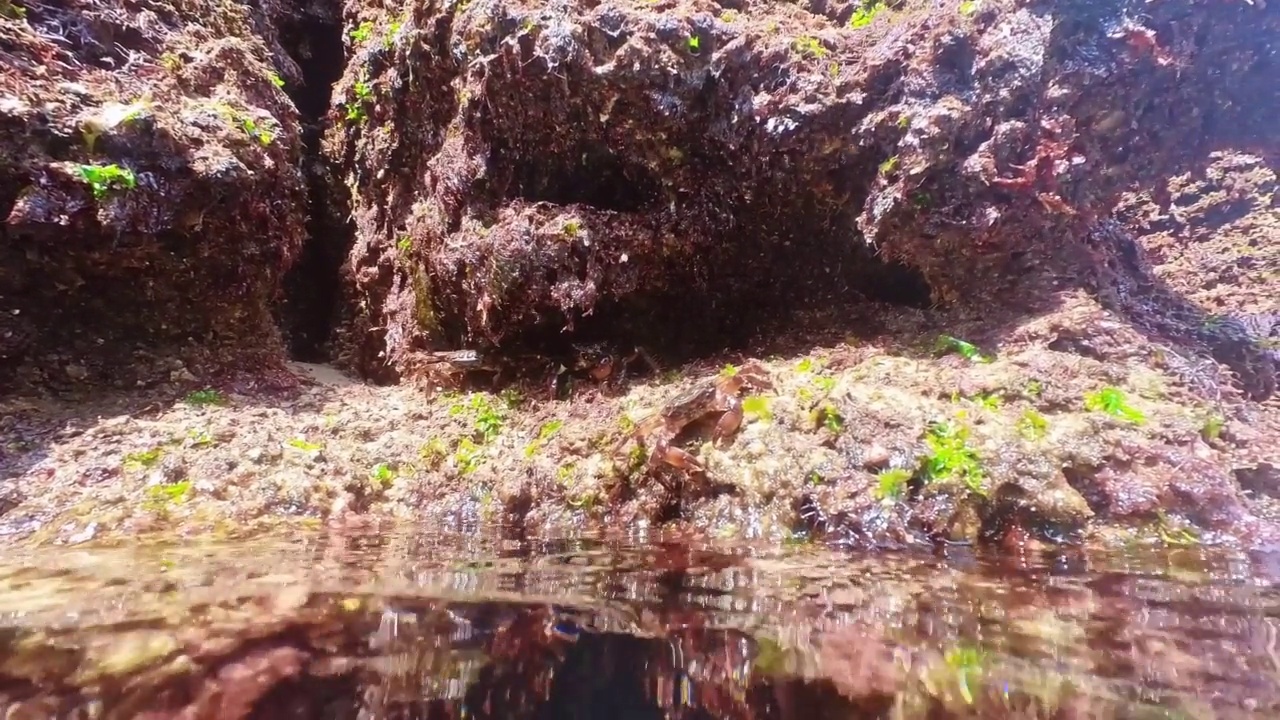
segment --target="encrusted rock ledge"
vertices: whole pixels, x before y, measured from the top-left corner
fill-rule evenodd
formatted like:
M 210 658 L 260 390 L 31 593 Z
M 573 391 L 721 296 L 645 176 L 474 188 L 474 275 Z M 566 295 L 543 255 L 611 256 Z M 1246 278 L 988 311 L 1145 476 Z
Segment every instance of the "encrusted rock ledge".
M 26 394 L 3 399 L 3 528 L 36 541 L 71 542 L 146 529 L 235 532 L 262 522 L 351 522 L 385 513 L 433 523 L 568 527 L 596 521 L 882 546 L 946 541 L 1014 544 L 1111 541 L 1277 543 L 1280 412 L 1275 408 L 1278 294 L 1275 65 L 1266 41 L 1280 33 L 1280 10 L 1244 2 L 991 2 L 855 4 L 608 2 L 586 6 L 480 1 L 344 6 L 341 26 L 348 59 L 336 84 L 336 10 L 319 8 L 31 3 L 0 21 L 0 54 L 23 71 L 0 78 L 0 300 L 0 382 L 79 393 L 67 401 Z M 443 352 L 464 349 L 502 373 L 486 388 L 435 392 Z M 573 364 L 583 345 L 611 354 L 645 349 L 660 371 L 625 377 Z M 325 357 L 381 387 L 298 366 L 287 373 L 279 320 L 297 357 Z M 769 385 L 710 393 L 756 358 Z M 705 431 L 739 400 L 743 423 L 714 443 Z M 567 394 L 548 391 L 558 363 L 569 367 Z

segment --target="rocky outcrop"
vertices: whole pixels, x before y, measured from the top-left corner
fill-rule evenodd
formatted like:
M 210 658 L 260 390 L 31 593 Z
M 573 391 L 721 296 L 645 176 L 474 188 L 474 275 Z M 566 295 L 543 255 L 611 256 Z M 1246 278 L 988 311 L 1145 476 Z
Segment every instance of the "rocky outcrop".
M 404 372 L 420 350 L 458 346 L 551 351 L 570 339 L 648 343 L 677 360 L 743 343 L 768 322 L 810 307 L 870 299 L 906 305 L 999 306 L 998 314 L 1021 315 L 1049 304 L 1055 292 L 1083 286 L 1144 331 L 1217 358 L 1239 376 L 1247 394 L 1266 398 L 1276 388 L 1274 363 L 1245 332 L 1204 332 L 1203 314 L 1133 261 L 1133 239 L 1098 227 L 1126 188 L 1154 184 L 1225 143 L 1270 132 L 1275 62 L 1263 49 L 1280 24 L 1278 12 L 1250 3 L 1002 2 L 803 4 L 684 2 L 605 2 L 586 10 L 550 3 L 480 1 L 449 5 L 414 3 L 392 11 L 348 2 L 353 57 L 335 95 L 327 155 L 344 164 L 357 232 L 350 260 L 349 362 L 371 374 Z
M 275 4 L 124 2 L 116 0 L 3 3 L 0 30 L 0 196 L 0 383 L 59 387 L 78 382 L 133 387 L 137 382 L 235 366 L 258 369 L 283 358 L 271 311 L 282 275 L 303 248 L 306 210 L 298 113 L 283 88 L 302 79 L 299 69 L 279 45 L 275 27 L 286 11 Z
M 4 216 L 0 364 L 6 377 L 45 385 L 91 379 L 133 382 L 177 361 L 146 362 L 173 353 L 200 364 L 280 358 L 271 312 L 286 271 L 301 257 L 280 313 L 296 354 L 323 358 L 336 320 L 335 353 L 370 378 L 412 374 L 422 351 L 461 347 L 555 356 L 573 342 L 640 344 L 673 362 L 745 345 L 806 310 L 876 301 L 904 307 L 1000 307 L 991 323 L 1002 326 L 1048 305 L 1055 293 L 1081 286 L 1144 332 L 1227 366 L 1255 399 L 1275 392 L 1275 359 L 1247 323 L 1215 323 L 1136 258 L 1133 240 L 1105 222 L 1121 192 L 1138 186 L 1168 200 L 1162 183 L 1223 147 L 1269 136 L 1274 61 L 1264 50 L 1279 21 L 1275 10 L 1251 3 L 1001 2 L 802 4 L 683 2 L 601 4 L 588 9 L 490 1 L 383 8 L 353 1 L 339 14 L 334 5 L 222 4 L 179 9 L 160 3 L 41 2 L 5 5 L 0 48 L 12 68 L 0 99 L 7 150 L 0 164 L 0 209 Z

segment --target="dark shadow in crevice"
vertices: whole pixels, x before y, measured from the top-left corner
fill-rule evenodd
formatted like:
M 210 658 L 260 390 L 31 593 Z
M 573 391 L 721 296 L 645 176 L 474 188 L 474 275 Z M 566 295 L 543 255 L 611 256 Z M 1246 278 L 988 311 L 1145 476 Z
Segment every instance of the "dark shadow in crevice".
M 849 227 L 845 218 L 828 223 L 805 220 L 799 214 L 791 219 L 797 230 L 787 241 L 721 230 L 723 237 L 700 266 L 671 267 L 663 291 L 604 297 L 595 304 L 590 314 L 569 320 L 553 308 L 544 308 L 545 321 L 527 332 L 504 338 L 504 353 L 514 349 L 568 362 L 583 347 L 607 347 L 624 354 L 641 347 L 661 367 L 677 367 L 729 354 L 757 352 L 763 343 L 798 330 L 800 317 L 816 307 L 832 310 L 819 320 L 844 337 L 860 329 L 849 318 L 876 312 L 871 310 L 853 316 L 839 312 L 852 307 L 929 308 L 932 290 L 920 272 L 899 263 L 886 261 L 864 243 L 841 237 L 832 227 Z M 645 366 L 629 366 L 628 375 L 644 375 Z M 706 235 L 714 237 L 717 228 L 705 228 Z
M 335 4 L 329 13 L 298 16 L 281 25 L 280 40 L 303 71 L 303 83 L 298 87 L 285 86 L 301 116 L 308 201 L 307 239 L 300 256 L 283 281 L 283 298 L 277 314 L 292 358 L 308 362 L 322 362 L 330 359 L 329 345 L 341 296 L 340 269 L 352 245 L 355 230 L 348 218 L 345 190 L 337 180 L 338 174 L 328 167 L 321 151 L 321 143 L 326 126 L 325 119 L 331 100 L 332 89 L 343 73 L 344 58 L 340 8 Z
M 585 144 L 553 157 L 539 157 L 536 162 L 521 162 L 520 158 L 529 159 L 496 143 L 490 159 L 490 167 L 510 168 L 510 185 L 505 194 L 533 202 L 547 202 L 559 205 L 581 204 L 598 209 L 620 212 L 637 212 L 653 203 L 659 196 L 659 183 L 647 169 L 629 164 L 605 147 Z

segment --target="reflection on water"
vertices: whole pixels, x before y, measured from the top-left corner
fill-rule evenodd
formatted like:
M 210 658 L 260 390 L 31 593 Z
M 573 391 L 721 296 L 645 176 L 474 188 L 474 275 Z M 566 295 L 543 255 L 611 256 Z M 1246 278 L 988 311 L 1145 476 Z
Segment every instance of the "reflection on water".
M 8 717 L 233 718 L 887 718 L 1139 718 L 1280 717 L 1280 602 L 1275 561 L 1196 550 L 1129 552 L 1108 557 L 988 558 L 957 551 L 944 556 L 847 555 L 804 548 L 714 547 L 645 540 L 505 540 L 500 537 L 372 534 L 303 537 L 216 545 L 191 543 L 124 549 L 54 549 L 7 557 L 0 570 L 0 694 Z

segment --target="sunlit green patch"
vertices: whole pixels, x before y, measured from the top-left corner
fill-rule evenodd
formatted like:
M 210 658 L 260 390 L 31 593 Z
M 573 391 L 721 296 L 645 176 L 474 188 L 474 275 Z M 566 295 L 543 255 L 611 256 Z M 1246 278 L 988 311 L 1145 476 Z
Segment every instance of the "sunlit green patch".
M 959 646 L 948 649 L 944 655 L 944 662 L 953 675 L 957 689 L 966 703 L 972 705 L 975 700 L 975 691 L 979 686 L 984 673 L 985 655 L 979 649 L 969 646 Z
M 563 427 L 563 421 L 559 420 L 552 420 L 543 424 L 539 429 L 538 436 L 524 448 L 524 455 L 527 457 L 533 457 L 541 447 L 545 446 L 549 440 Z
M 175 483 L 152 485 L 146 489 L 143 507 L 150 512 L 164 513 L 173 505 L 185 503 L 189 498 L 193 487 L 189 480 L 183 480 Z
M 419 456 L 426 470 L 433 470 L 439 467 L 442 462 L 446 459 L 448 452 L 444 442 L 437 438 L 431 438 L 419 448 Z
M 946 334 L 940 336 L 935 344 L 935 350 L 941 354 L 953 352 L 973 362 L 980 363 L 992 363 L 992 358 L 983 354 L 974 344 Z
M 932 424 L 926 434 L 925 440 L 929 453 L 925 456 L 923 469 L 926 481 L 951 480 L 960 481 L 974 493 L 984 494 L 983 486 L 984 474 L 979 457 L 974 449 L 968 445 L 969 434 L 967 427 L 944 422 Z
M 1084 400 L 1084 408 L 1091 412 L 1100 412 L 1118 418 L 1136 425 L 1146 424 L 1147 418 L 1142 412 L 1130 405 L 1124 393 L 1117 388 L 1109 386 L 1086 394 Z
M 838 434 L 842 432 L 845 426 L 845 418 L 833 404 L 829 403 L 824 403 L 815 410 L 815 414 L 819 425 L 834 434 Z
M 363 21 L 355 28 L 349 32 L 349 36 L 352 41 L 356 43 L 363 43 L 369 40 L 373 33 L 374 25 L 372 21 Z
M 213 389 L 204 389 L 194 391 L 188 394 L 184 400 L 184 403 L 195 406 L 207 406 L 211 405 L 220 406 L 226 404 L 226 398 L 220 391 Z
M 810 36 L 802 36 L 797 38 L 793 42 L 793 48 L 801 55 L 817 59 L 821 59 L 828 55 L 830 51 L 826 49 L 817 38 Z
M 187 437 L 190 442 L 191 446 L 199 448 L 212 446 L 215 442 L 213 436 L 206 430 L 197 430 L 193 429 L 188 431 Z
M 860 29 L 869 26 L 881 12 L 885 10 L 887 6 L 883 0 L 860 0 L 849 20 L 848 27 L 852 29 Z
M 345 119 L 352 122 L 363 123 L 368 117 L 364 106 L 374 99 L 373 85 L 363 76 L 352 84 L 353 99 L 345 102 Z
M 450 407 L 448 412 L 452 416 L 470 415 L 473 423 L 473 430 L 480 438 L 480 442 L 487 443 L 496 438 L 502 431 L 506 416 L 506 408 L 493 403 L 488 395 L 481 393 L 471 393 L 464 402 L 454 402 Z M 511 400 L 509 399 L 503 404 L 510 408 Z
M 773 417 L 769 399 L 765 397 L 756 395 L 746 397 L 742 401 L 742 410 L 745 417 L 755 420 L 762 421 L 770 421 Z
M 453 456 L 453 464 L 459 474 L 466 475 L 471 473 L 478 469 L 482 461 L 483 451 L 482 447 L 469 438 L 460 438 L 456 446 Z
M 285 442 L 286 447 L 306 453 L 315 453 L 323 450 L 323 445 L 311 442 L 303 438 L 291 438 Z
M 1017 426 L 1020 435 L 1026 439 L 1031 440 L 1039 440 L 1044 438 L 1048 432 L 1048 421 L 1042 414 L 1031 408 L 1024 410 L 1018 421 Z
M 906 498 L 909 482 L 913 475 L 912 471 L 901 468 L 889 468 L 878 473 L 876 486 L 873 490 L 874 495 L 878 501 L 887 504 L 891 504 L 899 502 Z
M 383 489 L 391 486 L 397 476 L 397 472 L 388 463 L 382 462 L 374 465 L 370 472 L 370 479 Z
M 163 449 L 159 447 L 155 447 L 147 450 L 130 453 L 124 457 L 123 465 L 126 470 L 134 471 L 152 467 L 160 460 L 163 455 Z
M 135 188 L 137 183 L 136 177 L 132 170 L 113 164 L 108 165 L 80 165 L 78 169 L 81 177 L 90 187 L 95 198 L 101 199 L 114 190 Z

